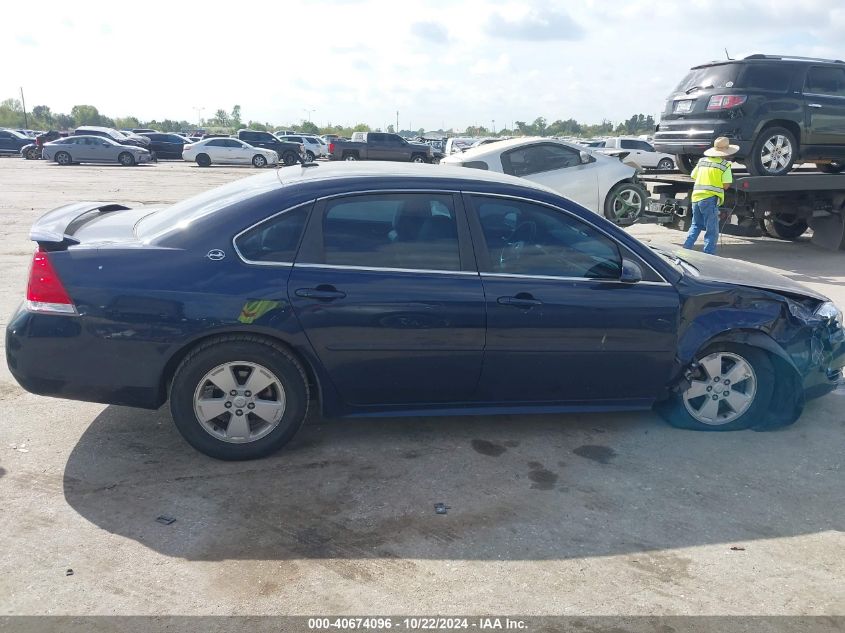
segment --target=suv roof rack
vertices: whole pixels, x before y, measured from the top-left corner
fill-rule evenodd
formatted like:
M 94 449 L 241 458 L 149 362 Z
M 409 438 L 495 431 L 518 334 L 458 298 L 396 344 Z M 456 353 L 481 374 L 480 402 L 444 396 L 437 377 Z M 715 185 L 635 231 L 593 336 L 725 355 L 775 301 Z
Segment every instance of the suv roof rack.
M 762 59 L 781 60 L 808 61 L 816 62 L 835 63 L 841 64 L 845 62 L 837 59 L 835 60 L 820 58 L 796 56 L 790 55 L 775 55 L 753 54 L 743 58 L 746 60 Z

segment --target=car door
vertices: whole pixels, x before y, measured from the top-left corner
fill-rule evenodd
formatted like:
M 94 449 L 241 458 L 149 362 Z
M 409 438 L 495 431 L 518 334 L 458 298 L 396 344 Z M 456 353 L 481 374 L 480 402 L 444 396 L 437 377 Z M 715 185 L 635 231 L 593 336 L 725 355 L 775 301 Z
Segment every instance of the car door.
M 465 195 L 486 300 L 487 338 L 478 397 L 516 403 L 565 403 L 581 405 L 617 403 L 621 406 L 649 406 L 669 378 L 676 347 L 679 307 L 678 292 L 643 261 L 593 225 L 562 209 L 522 200 L 480 195 Z M 632 283 L 621 282 L 622 258 L 638 262 L 644 272 L 643 281 Z
M 12 153 L 14 145 L 13 140 L 13 136 L 10 132 L 6 131 L 0 130 L 0 153 Z
M 480 279 L 475 267 L 459 195 L 446 192 L 385 192 L 374 194 L 344 196 L 317 202 L 289 280 L 288 296 L 311 345 L 345 404 L 355 407 L 445 404 L 472 400 L 480 372 L 484 338 L 484 298 Z
M 838 145 L 841 152 L 845 153 L 845 69 L 826 66 L 811 66 L 808 70 L 804 86 L 804 100 L 807 131 L 805 145 Z
M 387 135 L 383 133 L 367 133 L 366 147 L 367 157 L 370 160 L 388 160 L 390 154 L 386 138 Z
M 241 141 L 234 139 L 226 139 L 227 146 L 226 149 L 227 150 L 230 162 L 237 164 L 244 164 L 250 162 L 255 153 L 255 148 Z
M 539 142 L 534 144 L 518 147 L 503 153 L 501 157 L 503 171 L 508 174 L 518 176 L 547 186 L 559 192 L 564 196 L 589 209 L 597 212 L 599 209 L 597 172 L 594 168 L 595 162 L 590 156 L 590 162 L 583 163 L 580 150 L 559 143 L 547 142 Z

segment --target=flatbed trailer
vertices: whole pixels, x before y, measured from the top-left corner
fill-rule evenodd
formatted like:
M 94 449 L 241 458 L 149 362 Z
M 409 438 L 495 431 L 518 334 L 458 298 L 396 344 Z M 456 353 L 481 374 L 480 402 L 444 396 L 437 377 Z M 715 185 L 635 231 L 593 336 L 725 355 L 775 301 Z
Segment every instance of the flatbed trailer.
M 733 186 L 726 191 L 723 213 L 723 232 L 736 235 L 759 236 L 765 234 L 779 239 L 794 240 L 804 234 L 809 227 L 813 230 L 811 241 L 821 247 L 833 250 L 845 250 L 845 174 L 826 174 L 805 169 L 800 169 L 783 176 L 755 176 L 735 174 Z M 681 174 L 646 174 L 638 177 L 652 192 L 647 211 L 643 215 L 643 221 L 657 222 L 684 232 L 691 224 L 691 211 L 689 197 L 693 187 L 692 178 Z

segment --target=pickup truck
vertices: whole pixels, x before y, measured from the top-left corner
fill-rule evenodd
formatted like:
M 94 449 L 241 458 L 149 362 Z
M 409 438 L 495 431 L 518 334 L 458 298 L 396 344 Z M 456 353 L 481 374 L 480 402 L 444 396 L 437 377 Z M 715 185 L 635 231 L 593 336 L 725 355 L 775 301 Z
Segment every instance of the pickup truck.
M 638 169 L 647 169 L 670 170 L 675 168 L 673 156 L 661 152 L 657 152 L 651 144 L 641 139 L 621 137 L 616 137 L 591 142 L 589 146 L 601 153 L 619 156 L 621 161 Z
M 421 143 L 410 143 L 397 134 L 371 132 L 366 134 L 363 142 L 359 142 L 335 140 L 329 144 L 329 160 L 345 160 L 349 161 L 364 160 L 407 161 L 420 163 L 431 162 L 434 157 L 431 146 Z

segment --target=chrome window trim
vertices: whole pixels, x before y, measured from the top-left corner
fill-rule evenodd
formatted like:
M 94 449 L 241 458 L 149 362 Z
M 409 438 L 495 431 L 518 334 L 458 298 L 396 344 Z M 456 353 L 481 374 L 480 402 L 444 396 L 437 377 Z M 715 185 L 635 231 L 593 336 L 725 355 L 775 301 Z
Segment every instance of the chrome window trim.
M 317 202 L 342 197 L 351 197 L 359 195 L 369 195 L 387 193 L 412 193 L 455 194 L 460 195 L 462 192 L 458 190 L 442 189 L 385 189 L 365 190 L 350 192 L 339 193 L 323 196 L 316 199 Z
M 715 132 L 713 129 L 709 130 L 695 130 L 690 128 L 685 130 L 671 130 L 659 131 L 654 133 L 654 138 L 657 138 L 659 136 L 673 134 L 711 134 Z
M 308 205 L 313 205 L 316 200 L 311 200 L 285 209 L 263 219 L 257 222 L 236 234 L 232 239 L 232 246 L 239 259 L 244 263 L 251 265 L 266 266 L 274 266 L 289 267 L 293 266 L 293 262 L 270 262 L 250 260 L 243 255 L 237 245 L 237 241 L 241 236 L 262 224 L 271 220 L 281 215 Z
M 485 277 L 508 278 L 545 280 L 566 281 L 579 282 L 624 284 L 627 285 L 643 285 L 672 286 L 668 282 L 648 281 L 643 281 L 632 283 L 622 281 L 618 279 L 555 276 L 549 275 L 535 275 L 511 273 L 481 273 L 482 279 Z
M 476 271 L 456 271 L 446 270 L 416 269 L 381 267 L 329 264 L 306 263 L 296 262 L 293 267 L 324 269 L 353 270 L 355 271 L 376 272 L 411 273 L 417 273 L 447 275 L 453 275 L 479 277 L 480 273 Z
M 586 220 L 581 218 L 567 210 L 547 202 L 506 194 L 465 191 L 464 193 L 468 195 L 473 195 L 493 197 L 516 200 L 540 205 L 555 210 L 559 211 L 574 219 L 585 223 L 592 228 L 598 231 L 619 247 L 621 246 L 614 237 L 606 232 L 605 230 Z M 638 259 L 663 281 L 661 282 L 650 282 L 671 285 L 660 272 L 656 270 L 647 262 L 638 255 Z M 482 273 L 485 274 L 498 274 L 496 273 Z
M 832 98 L 835 99 L 845 99 L 845 95 L 837 95 L 821 93 L 817 93 L 803 92 L 803 96 L 808 97 Z

